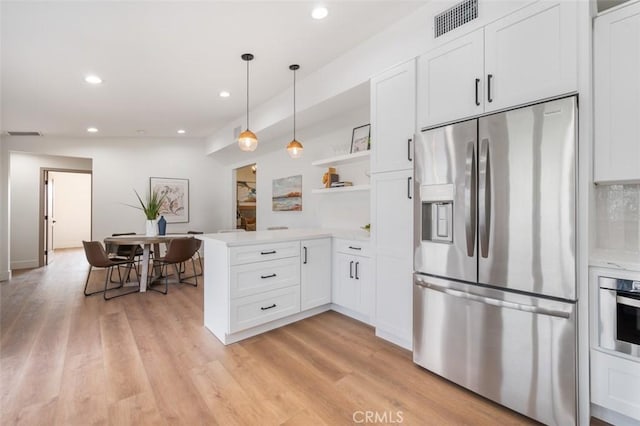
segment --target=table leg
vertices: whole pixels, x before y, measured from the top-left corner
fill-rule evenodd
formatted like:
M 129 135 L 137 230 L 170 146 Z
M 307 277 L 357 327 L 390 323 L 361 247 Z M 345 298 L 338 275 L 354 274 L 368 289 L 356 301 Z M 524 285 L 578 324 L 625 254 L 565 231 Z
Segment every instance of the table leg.
M 148 277 L 149 271 L 150 249 L 150 244 L 144 244 L 143 249 L 143 256 L 141 269 L 141 273 L 140 292 L 146 292 Z

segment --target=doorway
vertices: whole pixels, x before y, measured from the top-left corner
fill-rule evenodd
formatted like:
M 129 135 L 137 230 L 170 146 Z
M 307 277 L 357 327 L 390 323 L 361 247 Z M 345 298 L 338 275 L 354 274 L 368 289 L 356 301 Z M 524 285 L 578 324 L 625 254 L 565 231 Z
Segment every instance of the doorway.
M 235 180 L 236 186 L 235 190 L 236 220 L 236 228 L 248 231 L 256 231 L 257 222 L 257 217 L 256 213 L 257 203 L 256 183 L 257 179 L 257 164 L 251 164 L 246 166 L 235 169 Z
M 41 235 L 40 266 L 49 265 L 54 260 L 56 250 L 82 247 L 82 240 L 91 240 L 91 221 L 92 175 L 90 171 L 84 171 L 57 169 L 41 169 L 41 176 Z

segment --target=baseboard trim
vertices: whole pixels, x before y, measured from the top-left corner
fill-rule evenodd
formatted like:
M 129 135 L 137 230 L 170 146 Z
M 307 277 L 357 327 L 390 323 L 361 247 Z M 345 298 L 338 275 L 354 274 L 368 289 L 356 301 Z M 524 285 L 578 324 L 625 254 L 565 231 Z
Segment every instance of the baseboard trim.
M 5 271 L 0 271 L 0 282 L 3 281 L 7 281 L 11 279 L 11 271 L 9 270 Z
M 205 327 L 224 344 L 227 345 L 255 336 L 292 323 L 327 311 L 330 309 L 330 305 L 327 304 L 276 320 L 245 330 L 230 334 L 225 333 L 224 335 L 220 336 L 214 332 L 212 328 L 208 327 L 205 323 Z
M 625 415 L 593 403 L 591 405 L 591 416 L 599 419 L 611 424 L 621 426 L 637 426 L 639 421 Z
M 33 260 L 17 261 L 12 261 L 10 266 L 11 270 L 28 269 L 35 268 L 39 267 L 39 263 L 37 259 Z

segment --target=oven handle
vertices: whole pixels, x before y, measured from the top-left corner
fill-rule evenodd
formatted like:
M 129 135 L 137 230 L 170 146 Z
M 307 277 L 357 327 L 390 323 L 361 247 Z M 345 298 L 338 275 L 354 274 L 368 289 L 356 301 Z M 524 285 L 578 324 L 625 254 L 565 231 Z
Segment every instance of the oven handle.
M 498 307 L 522 311 L 530 313 L 538 314 L 557 317 L 568 319 L 570 316 L 570 312 L 544 308 L 536 306 L 517 303 L 481 296 L 453 289 L 427 282 L 416 277 L 415 284 L 418 286 L 440 292 L 452 296 L 466 299 Z
M 616 303 L 619 304 L 626 306 L 634 307 L 636 308 L 640 308 L 640 300 L 617 295 L 616 298 Z

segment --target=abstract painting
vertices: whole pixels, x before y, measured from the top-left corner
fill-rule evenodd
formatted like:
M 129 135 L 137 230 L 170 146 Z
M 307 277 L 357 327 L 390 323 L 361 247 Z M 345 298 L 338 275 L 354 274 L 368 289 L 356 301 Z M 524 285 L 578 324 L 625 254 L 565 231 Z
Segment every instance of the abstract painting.
M 155 192 L 164 197 L 160 210 L 160 215 L 164 216 L 167 223 L 182 223 L 189 222 L 189 179 L 150 177 L 150 185 L 151 193 Z
M 302 211 L 302 175 L 295 175 L 297 176 L 292 176 L 273 180 L 272 201 L 272 211 Z

